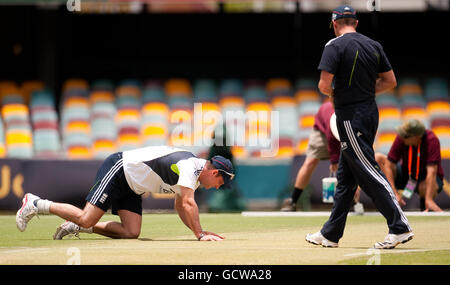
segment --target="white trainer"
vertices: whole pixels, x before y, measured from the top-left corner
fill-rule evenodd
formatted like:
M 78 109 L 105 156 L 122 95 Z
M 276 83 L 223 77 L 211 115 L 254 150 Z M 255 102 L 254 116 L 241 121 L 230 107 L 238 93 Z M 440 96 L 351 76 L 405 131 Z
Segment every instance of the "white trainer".
M 56 240 L 60 240 L 64 237 L 68 235 L 70 235 L 75 236 L 79 238 L 80 227 L 74 223 L 69 221 L 66 221 L 57 228 L 55 234 L 54 232 L 53 239 Z
M 374 244 L 374 248 L 379 249 L 391 249 L 395 248 L 398 244 L 403 243 L 405 243 L 411 240 L 414 236 L 415 235 L 411 232 L 405 232 L 407 233 L 399 234 L 388 234 L 383 242 L 377 242 Z
M 22 200 L 22 207 L 17 211 L 16 216 L 16 225 L 18 229 L 22 232 L 26 230 L 27 224 L 38 212 L 38 208 L 34 205 L 34 201 L 41 198 L 39 198 L 39 197 L 30 193 L 26 193 L 28 194 L 25 194 Z
M 320 231 L 313 234 L 307 234 L 305 238 L 306 241 L 313 244 L 317 245 L 321 245 L 324 247 L 329 247 L 336 248 L 338 247 L 338 243 L 330 241 L 323 236 L 320 232 Z

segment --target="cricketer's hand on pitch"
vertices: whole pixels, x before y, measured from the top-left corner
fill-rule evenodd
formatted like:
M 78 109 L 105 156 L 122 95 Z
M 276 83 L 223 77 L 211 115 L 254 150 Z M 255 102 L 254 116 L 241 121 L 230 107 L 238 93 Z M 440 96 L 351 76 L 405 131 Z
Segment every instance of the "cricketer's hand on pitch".
M 199 240 L 202 241 L 221 241 L 225 238 L 217 234 L 210 232 L 204 232 L 205 235 Z

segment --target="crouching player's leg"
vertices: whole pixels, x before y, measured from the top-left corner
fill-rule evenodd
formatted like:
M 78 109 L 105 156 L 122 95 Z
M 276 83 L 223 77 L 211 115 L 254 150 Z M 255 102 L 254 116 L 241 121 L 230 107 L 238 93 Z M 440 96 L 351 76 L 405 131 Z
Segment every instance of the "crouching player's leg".
M 87 202 L 85 209 L 81 209 L 70 204 L 64 203 L 59 203 L 44 199 L 30 193 L 26 193 L 22 201 L 22 206 L 16 214 L 16 223 L 17 227 L 21 232 L 25 231 L 29 221 L 35 216 L 39 214 L 53 214 L 78 225 L 79 229 L 77 230 L 84 232 L 92 232 L 92 228 L 99 220 L 104 213 L 104 211 Z
M 59 203 L 43 199 L 28 192 L 24 197 L 22 206 L 16 214 L 16 225 L 20 231 L 24 231 L 29 221 L 37 214 L 54 214 L 66 220 L 57 230 L 53 237 L 55 239 L 61 239 L 65 236 L 71 234 L 77 235 L 81 232 L 90 233 L 95 233 L 114 238 L 136 238 L 140 232 L 142 207 L 142 202 L 141 197 L 133 192 L 128 185 L 125 178 L 122 165 L 122 153 L 115 153 L 107 158 L 98 171 L 96 182 L 86 198 L 87 202 L 84 209 L 65 203 Z M 113 207 L 113 214 L 119 214 L 121 222 L 99 222 L 100 219 L 111 206 Z

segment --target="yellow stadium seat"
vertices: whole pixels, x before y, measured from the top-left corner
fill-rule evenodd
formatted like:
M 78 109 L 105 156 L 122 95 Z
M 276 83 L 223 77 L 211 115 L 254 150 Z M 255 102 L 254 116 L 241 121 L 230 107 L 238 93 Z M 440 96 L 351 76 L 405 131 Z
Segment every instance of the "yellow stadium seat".
M 264 111 L 269 112 L 271 111 L 271 107 L 270 104 L 263 102 L 252 102 L 247 105 L 247 111 L 257 111 L 255 112 Z
M 431 101 L 433 102 L 429 102 L 426 107 L 428 113 L 431 114 L 438 111 L 441 112 L 450 112 L 450 103 L 445 101 Z
M 0 143 L 0 158 L 5 158 L 7 155 L 6 148 L 4 144 L 2 143 Z
M 20 115 L 18 116 L 24 115 L 28 117 L 29 111 L 28 107 L 24 104 L 8 104 L 3 106 L 2 107 L 2 114 L 3 118 L 7 118 L 9 116 Z
M 304 139 L 300 139 L 297 144 L 295 150 L 295 154 L 300 155 L 304 155 L 306 153 L 307 145 L 308 147 L 309 138 L 302 138 Z
M 450 159 L 450 149 L 443 149 L 442 147 L 441 152 L 441 158 L 444 159 Z
M 146 138 L 152 137 L 150 138 L 157 137 L 163 137 L 167 136 L 167 131 L 166 126 L 154 124 L 150 124 L 148 125 L 144 125 L 141 131 L 141 134 Z
M 32 135 L 30 131 L 20 130 L 7 130 L 6 133 L 6 144 L 7 146 L 12 145 L 23 144 L 27 144 L 31 145 L 32 143 Z
M 289 158 L 294 156 L 295 154 L 294 148 L 291 146 L 280 146 L 277 153 L 276 157 L 281 158 Z
M 432 130 L 438 137 L 443 136 L 450 136 L 450 126 L 435 126 L 437 127 L 433 127 Z
M 402 117 L 421 117 L 421 118 L 429 116 L 428 115 L 424 108 L 407 108 L 402 111 Z
M 245 104 L 245 102 L 243 98 L 238 96 L 226 96 L 228 97 L 221 98 L 219 102 L 219 104 L 222 106 L 220 107 L 235 106 L 244 106 Z
M 64 131 L 67 132 L 80 132 L 84 133 L 89 134 L 91 130 L 90 127 L 90 123 L 86 121 L 70 121 L 72 122 L 68 122 L 64 127 Z
M 395 108 L 382 108 L 380 109 L 379 110 L 379 118 L 380 120 L 388 118 L 392 118 L 399 119 L 401 116 L 401 114 L 399 110 Z
M 244 147 L 240 146 L 232 146 L 231 149 L 231 151 L 234 157 L 240 159 L 247 157 L 247 152 Z
M 209 102 L 203 102 L 202 101 L 201 106 L 203 112 L 213 111 L 220 112 L 220 108 L 218 104 Z
M 69 147 L 66 153 L 67 153 L 67 157 L 70 159 L 90 159 L 92 158 L 92 154 L 90 148 L 82 146 L 72 146 L 70 147 Z
M 118 122 L 126 120 L 137 121 L 139 121 L 141 115 L 139 110 L 135 109 L 119 109 L 116 114 L 116 121 Z
M 94 141 L 92 147 L 92 155 L 97 158 L 106 158 L 108 155 L 113 153 L 117 151 L 117 146 L 115 141 L 103 139 L 99 139 L 99 140 Z
M 143 113 L 157 113 L 162 114 L 167 116 L 169 112 L 169 106 L 168 108 L 167 104 L 158 102 L 151 102 L 143 105 L 142 110 Z
M 312 128 L 314 126 L 315 120 L 315 116 L 313 115 L 304 115 L 299 118 L 299 127 L 302 128 Z
M 93 146 L 92 153 L 93 158 L 99 159 L 103 159 L 107 158 L 110 154 L 117 152 L 117 148 L 114 142 L 113 145 L 109 147 L 110 146 Z
M 114 141 L 110 140 L 103 140 L 99 139 L 94 142 L 93 145 L 94 150 L 103 149 L 115 149 L 116 146 Z
M 393 143 L 395 139 L 397 134 L 393 132 L 389 132 L 387 133 L 383 133 L 378 135 L 377 139 L 377 143 L 388 143 L 392 144 Z

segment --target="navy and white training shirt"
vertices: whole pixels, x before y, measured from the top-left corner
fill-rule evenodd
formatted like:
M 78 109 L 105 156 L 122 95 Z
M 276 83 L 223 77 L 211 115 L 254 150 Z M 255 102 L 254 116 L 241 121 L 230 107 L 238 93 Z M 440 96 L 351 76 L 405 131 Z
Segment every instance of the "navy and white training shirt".
M 181 194 L 181 186 L 196 190 L 200 185 L 198 178 L 206 163 L 205 159 L 198 158 L 190 152 L 177 148 L 166 146 L 152 146 L 126 151 L 123 152 L 123 166 L 126 179 L 131 189 L 139 195 L 148 192 L 154 193 L 175 194 Z
M 383 50 L 381 44 L 357 32 L 346 33 L 329 41 L 325 46 L 318 69 L 326 71 L 334 75 L 334 104 L 337 109 L 346 106 L 356 105 L 359 103 L 375 100 L 375 90 L 376 80 L 379 73 L 390 71 L 392 68 L 386 55 Z

